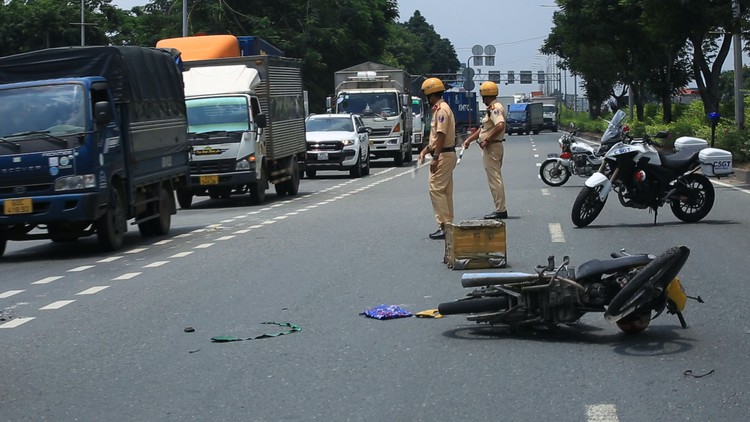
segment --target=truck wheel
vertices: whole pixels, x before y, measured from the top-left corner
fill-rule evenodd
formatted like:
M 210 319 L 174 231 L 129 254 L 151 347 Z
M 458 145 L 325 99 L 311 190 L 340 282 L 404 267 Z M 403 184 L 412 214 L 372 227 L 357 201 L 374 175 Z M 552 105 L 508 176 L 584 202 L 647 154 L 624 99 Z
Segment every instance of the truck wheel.
M 317 173 L 317 171 L 316 170 L 308 169 L 305 173 L 308 178 L 315 178 Z
M 394 163 L 396 167 L 402 167 L 404 163 L 404 156 L 402 152 L 402 151 L 399 150 L 394 158 Z
M 267 183 L 265 170 L 262 165 L 258 167 L 260 171 L 260 178 L 254 183 L 249 185 L 250 203 L 254 205 L 262 204 L 265 200 L 266 188 Z
M 300 172 L 297 160 L 294 156 L 292 162 L 290 173 L 290 179 L 283 182 L 278 183 L 274 185 L 277 195 L 282 196 L 287 196 L 285 195 L 293 196 L 298 193 L 299 185 L 299 176 Z
M 164 235 L 168 233 L 171 225 L 171 217 L 173 206 L 172 199 L 173 195 L 170 188 L 162 186 L 159 193 L 158 210 L 158 218 L 149 220 L 138 225 L 140 233 L 143 237 L 158 236 Z
M 127 230 L 127 217 L 125 207 L 125 197 L 122 188 L 119 184 L 112 184 L 111 187 L 106 212 L 96 222 L 97 235 L 100 246 L 105 250 L 110 251 L 114 251 L 118 249 L 122 246 L 124 235 Z
M 182 188 L 178 188 L 176 192 L 177 199 L 178 203 L 182 209 L 188 209 L 191 207 L 193 195 L 191 191 L 187 189 Z
M 412 152 L 412 148 L 410 144 L 409 147 L 407 150 L 405 161 L 407 163 L 411 163 L 413 159 Z
M 6 248 L 7 240 L 7 234 L 5 230 L 4 229 L 0 229 L 0 257 L 2 257 Z

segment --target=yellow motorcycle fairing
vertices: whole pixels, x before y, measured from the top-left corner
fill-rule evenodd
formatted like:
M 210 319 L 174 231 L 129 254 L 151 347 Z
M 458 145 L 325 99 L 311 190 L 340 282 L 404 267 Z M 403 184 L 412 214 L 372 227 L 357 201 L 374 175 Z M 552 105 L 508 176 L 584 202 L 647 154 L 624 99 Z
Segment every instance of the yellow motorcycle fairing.
M 682 311 L 685 307 L 687 300 L 687 296 L 681 284 L 679 277 L 675 277 L 670 283 L 667 287 L 666 291 L 668 299 L 672 301 L 675 305 L 677 311 Z

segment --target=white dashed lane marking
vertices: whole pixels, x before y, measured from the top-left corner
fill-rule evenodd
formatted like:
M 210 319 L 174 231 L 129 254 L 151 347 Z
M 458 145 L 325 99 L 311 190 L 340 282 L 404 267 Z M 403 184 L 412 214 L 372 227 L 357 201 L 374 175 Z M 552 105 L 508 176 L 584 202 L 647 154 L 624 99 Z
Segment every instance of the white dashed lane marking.
M 185 252 L 181 252 L 173 255 L 169 258 L 178 258 L 185 257 L 193 253 L 193 251 L 187 251 Z
M 565 237 L 563 233 L 562 227 L 560 223 L 549 223 L 549 230 L 552 243 L 565 243 Z
M 0 294 L 0 299 L 7 298 L 23 292 L 26 290 L 10 290 Z
M 122 258 L 122 256 L 114 256 L 106 258 L 96 261 L 98 263 L 108 263 Z
M 25 317 L 21 318 L 17 318 L 0 325 L 0 329 L 9 328 L 15 328 L 21 325 L 34 319 L 36 318 L 34 317 Z
M 31 283 L 31 284 L 36 285 L 47 284 L 53 281 L 63 278 L 63 276 L 50 276 Z
M 143 266 L 143 268 L 154 268 L 159 267 L 168 263 L 170 262 L 168 261 L 156 261 Z
M 81 266 L 68 270 L 68 272 L 79 272 L 84 271 L 88 269 L 96 267 L 93 265 L 83 265 L 85 266 Z
M 127 273 L 112 279 L 113 281 L 116 280 L 128 280 L 133 278 L 141 274 L 141 272 L 135 272 L 133 273 Z
M 76 294 L 79 295 L 92 295 L 97 293 L 108 288 L 110 286 L 95 286 L 80 292 Z
M 615 405 L 611 404 L 599 404 L 595 405 L 589 405 L 586 407 L 587 421 L 590 422 L 618 422 L 619 420 L 617 414 Z
M 40 310 L 54 310 L 59 309 L 71 303 L 75 302 L 75 300 L 60 300 L 62 301 L 57 301 L 49 304 L 41 308 L 38 309 Z

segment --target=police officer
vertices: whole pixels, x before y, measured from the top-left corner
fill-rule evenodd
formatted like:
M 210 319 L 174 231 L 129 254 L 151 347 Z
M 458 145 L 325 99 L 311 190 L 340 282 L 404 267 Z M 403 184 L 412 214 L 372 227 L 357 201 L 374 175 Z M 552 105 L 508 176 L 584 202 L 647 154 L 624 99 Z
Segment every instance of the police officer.
M 428 236 L 432 239 L 445 239 L 445 224 L 453 222 L 453 171 L 457 162 L 455 151 L 456 142 L 455 129 L 455 119 L 452 111 L 447 103 L 443 100 L 442 96 L 445 89 L 443 82 L 437 78 L 428 78 L 423 83 L 421 88 L 432 108 L 432 115 L 428 146 L 420 151 L 419 162 L 423 162 L 428 153 L 433 157 L 430 164 L 429 187 L 430 198 L 439 228 Z
M 506 112 L 503 106 L 497 99 L 499 91 L 497 84 L 491 81 L 480 84 L 480 92 L 483 102 L 486 106 L 486 115 L 482 118 L 480 130 L 473 132 L 463 143 L 464 149 L 468 149 L 472 141 L 477 141 L 482 151 L 483 163 L 495 208 L 494 212 L 484 216 L 485 219 L 504 219 L 508 217 L 505 201 L 505 193 L 501 169 L 503 160 L 506 123 L 505 120 Z

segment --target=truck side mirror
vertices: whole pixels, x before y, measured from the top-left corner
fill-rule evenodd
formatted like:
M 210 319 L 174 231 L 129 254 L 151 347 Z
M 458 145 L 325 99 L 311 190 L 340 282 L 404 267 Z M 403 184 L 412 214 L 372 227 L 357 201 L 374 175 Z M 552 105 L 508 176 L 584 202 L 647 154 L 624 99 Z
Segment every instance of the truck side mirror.
M 327 98 L 326 96 L 326 109 L 332 112 L 332 97 L 328 96 Z
M 267 117 L 265 114 L 261 113 L 262 114 L 258 114 L 255 118 L 258 128 L 266 128 L 267 126 Z
M 107 101 L 97 101 L 94 106 L 94 119 L 97 125 L 102 126 L 106 125 L 112 121 L 112 115 L 111 104 Z

